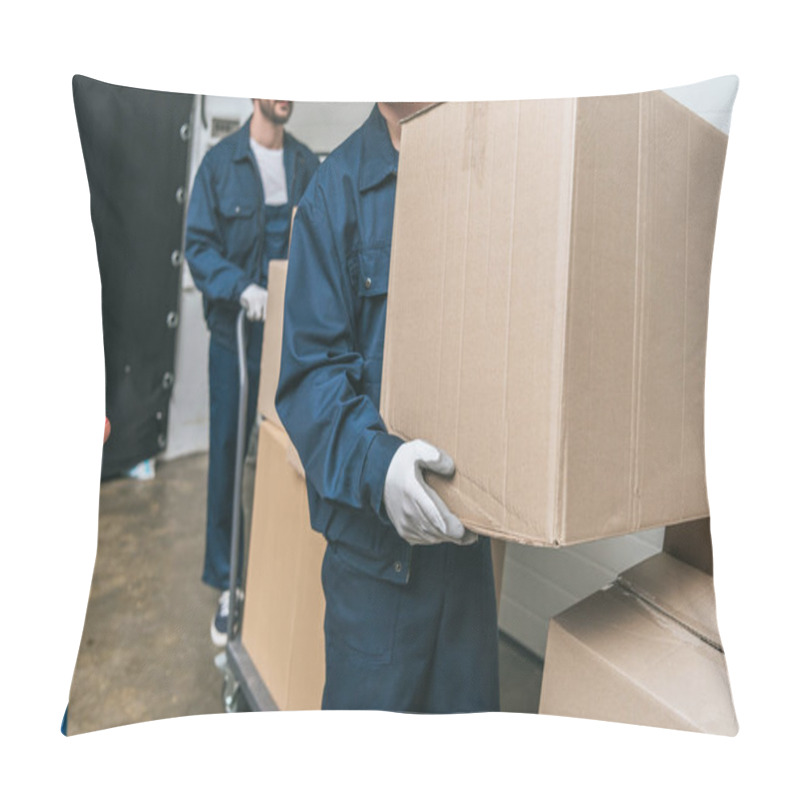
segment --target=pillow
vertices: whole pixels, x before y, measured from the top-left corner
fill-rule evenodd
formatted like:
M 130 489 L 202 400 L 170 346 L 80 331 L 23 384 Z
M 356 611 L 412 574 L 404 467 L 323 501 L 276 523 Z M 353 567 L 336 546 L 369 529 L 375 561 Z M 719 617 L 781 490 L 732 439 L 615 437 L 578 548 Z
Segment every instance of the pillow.
M 343 259 L 357 314 L 387 314 L 383 351 L 358 362 L 346 380 L 383 421 L 385 440 L 424 438 L 453 455 L 456 477 L 428 480 L 466 526 L 491 541 L 499 637 L 499 708 L 729 734 L 738 730 L 715 615 L 703 444 L 703 387 L 709 272 L 729 121 L 738 81 L 730 77 L 660 92 L 568 100 L 435 104 L 403 121 L 392 239 L 380 256 L 365 246 Z M 341 154 L 316 167 L 375 113 L 371 103 L 298 103 L 187 95 L 132 89 L 75 76 L 73 87 L 102 281 L 107 413 L 112 429 L 103 456 L 98 554 L 69 704 L 68 734 L 165 717 L 222 711 L 320 709 L 326 679 L 383 655 L 339 652 L 341 590 L 326 559 L 341 558 L 344 572 L 396 593 L 400 584 L 376 575 L 377 551 L 363 552 L 335 526 L 345 501 L 322 499 L 316 441 L 281 406 L 281 360 L 312 338 L 291 314 L 283 326 L 284 298 L 326 315 L 330 298 L 320 282 L 301 283 L 304 240 L 313 235 L 311 199 L 301 202 L 295 250 L 256 250 L 263 229 L 288 242 L 291 208 L 342 166 Z M 282 173 L 269 147 L 251 143 L 250 113 L 284 127 Z M 367 162 L 357 192 L 370 191 L 392 178 Z M 371 527 L 389 525 L 379 497 L 359 510 Z M 239 323 L 240 297 L 252 286 L 266 288 L 263 299 L 248 305 Z M 403 666 L 403 652 L 390 640 L 391 658 Z M 356 616 L 369 605 L 352 596 Z M 239 407 L 240 378 L 249 402 Z M 241 494 L 243 518 L 232 510 Z

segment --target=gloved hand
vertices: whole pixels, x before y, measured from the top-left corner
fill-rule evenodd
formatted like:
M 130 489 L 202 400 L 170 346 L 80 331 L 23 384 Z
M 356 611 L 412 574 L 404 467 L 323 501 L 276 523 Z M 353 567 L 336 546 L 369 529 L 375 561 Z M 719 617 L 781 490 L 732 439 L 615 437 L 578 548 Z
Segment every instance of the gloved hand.
M 450 511 L 441 499 L 425 481 L 422 472 L 423 468 L 448 476 L 454 473 L 454 461 L 446 454 L 425 441 L 417 439 L 403 444 L 396 452 L 389 466 L 384 484 L 383 499 L 387 514 L 400 536 L 412 545 L 451 542 L 461 544 L 472 544 L 477 538 L 475 533 L 464 529 L 463 525 Z
M 255 283 L 247 286 L 240 296 L 240 303 L 246 312 L 247 319 L 253 321 L 265 321 L 268 291 Z

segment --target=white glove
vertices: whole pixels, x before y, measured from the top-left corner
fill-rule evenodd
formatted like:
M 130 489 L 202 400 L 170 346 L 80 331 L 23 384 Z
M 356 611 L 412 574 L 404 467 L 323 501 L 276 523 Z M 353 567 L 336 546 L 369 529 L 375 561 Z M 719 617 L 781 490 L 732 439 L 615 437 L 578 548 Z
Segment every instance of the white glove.
M 266 309 L 268 293 L 267 290 L 256 284 L 249 284 L 240 295 L 240 303 L 246 312 L 247 319 L 253 321 L 265 321 L 266 317 Z
M 423 476 L 423 468 L 448 476 L 454 473 L 454 461 L 446 454 L 425 441 L 417 439 L 403 444 L 396 452 L 388 468 L 383 493 L 384 505 L 388 516 L 400 536 L 412 545 L 451 542 L 461 544 L 472 544 L 477 538 L 475 533 L 464 529 L 463 525 L 452 513 L 437 494 L 426 483 Z

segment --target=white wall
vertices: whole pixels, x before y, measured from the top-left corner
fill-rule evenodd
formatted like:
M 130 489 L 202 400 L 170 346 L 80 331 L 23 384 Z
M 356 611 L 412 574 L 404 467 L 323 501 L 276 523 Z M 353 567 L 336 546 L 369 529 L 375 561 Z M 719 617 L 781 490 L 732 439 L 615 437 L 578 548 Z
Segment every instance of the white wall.
M 547 548 L 508 543 L 506 553 L 501 601 L 499 607 L 499 623 L 502 630 L 539 656 L 544 657 L 548 623 L 550 618 L 613 581 L 619 573 L 661 550 L 663 539 L 663 527 L 633 534 L 559 548 Z
M 351 133 L 365 121 L 373 107 L 372 103 L 303 102 L 295 104 L 291 120 L 286 128 L 316 153 L 323 156 L 327 155 Z

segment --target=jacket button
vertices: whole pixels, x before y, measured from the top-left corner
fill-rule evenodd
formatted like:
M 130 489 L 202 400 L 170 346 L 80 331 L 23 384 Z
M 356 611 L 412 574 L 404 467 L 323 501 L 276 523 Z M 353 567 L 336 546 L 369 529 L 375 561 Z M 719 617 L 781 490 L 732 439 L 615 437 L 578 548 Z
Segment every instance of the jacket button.
M 372 283 L 371 278 L 367 277 L 365 280 L 365 288 L 368 289 L 371 287 Z
M 394 564 L 394 568 L 395 572 L 399 573 L 401 572 L 403 567 L 401 562 L 397 560 Z
M 235 213 L 238 214 L 240 213 L 240 206 L 236 206 L 235 209 Z

